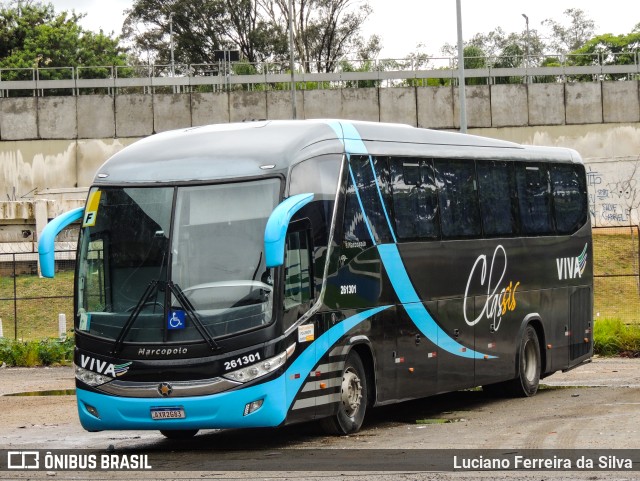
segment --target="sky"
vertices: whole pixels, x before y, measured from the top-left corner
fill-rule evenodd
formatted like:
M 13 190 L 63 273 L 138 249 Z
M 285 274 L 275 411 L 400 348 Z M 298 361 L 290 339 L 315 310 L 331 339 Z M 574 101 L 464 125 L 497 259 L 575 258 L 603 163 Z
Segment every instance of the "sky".
M 627 34 L 640 22 L 640 3 L 636 0 L 538 0 L 531 2 L 512 0 L 461 0 L 463 38 L 467 39 L 477 33 L 491 31 L 500 26 L 507 32 L 525 32 L 526 24 L 523 14 L 528 15 L 530 28 L 540 30 L 543 19 L 552 18 L 560 22 L 567 21 L 562 12 L 569 8 L 581 8 L 596 24 L 596 33 Z M 425 45 L 420 51 L 435 57 L 441 55 L 440 48 L 446 43 L 457 44 L 456 0 L 368 0 L 374 11 L 365 24 L 365 35 L 377 34 L 382 37 L 383 49 L 379 58 L 403 58 L 408 54 L 416 51 L 417 44 Z M 124 15 L 123 11 L 132 5 L 133 0 L 52 0 L 56 10 L 74 10 L 78 13 L 87 13 L 82 27 L 96 31 L 101 28 L 107 33 L 120 33 Z

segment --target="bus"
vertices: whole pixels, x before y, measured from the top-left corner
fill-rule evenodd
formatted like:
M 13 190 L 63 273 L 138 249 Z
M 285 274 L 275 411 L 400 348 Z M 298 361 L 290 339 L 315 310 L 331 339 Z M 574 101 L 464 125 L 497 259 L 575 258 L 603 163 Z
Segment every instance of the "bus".
M 593 254 L 585 168 L 578 154 L 571 149 L 527 146 L 470 135 L 390 124 L 339 120 L 261 121 L 189 128 L 153 135 L 121 150 L 98 169 L 84 206 L 52 220 L 40 237 L 39 249 L 42 275 L 52 277 L 55 271 L 54 238 L 67 224 L 80 222 L 74 297 L 75 367 L 78 414 L 85 430 L 158 430 L 169 438 L 188 438 L 202 429 L 269 427 L 316 419 L 328 433 L 347 434 L 360 430 L 367 408 L 479 386 L 494 393 L 528 397 L 536 393 L 541 378 L 588 363 L 592 355 Z

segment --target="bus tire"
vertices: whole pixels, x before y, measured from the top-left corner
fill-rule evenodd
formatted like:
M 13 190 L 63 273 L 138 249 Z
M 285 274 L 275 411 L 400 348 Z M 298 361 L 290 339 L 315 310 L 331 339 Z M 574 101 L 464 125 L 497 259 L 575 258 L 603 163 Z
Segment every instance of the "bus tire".
M 345 435 L 358 432 L 363 422 L 368 401 L 367 388 L 367 376 L 362 361 L 356 352 L 352 351 L 348 356 L 343 370 L 340 396 L 340 400 L 338 404 L 338 412 L 333 416 L 320 420 L 320 425 L 326 433 L 336 435 Z
M 197 429 L 193 429 L 191 430 L 160 430 L 160 433 L 164 436 L 169 439 L 175 439 L 182 440 L 189 439 L 195 436 L 199 430 Z
M 529 397 L 535 395 L 538 390 L 541 372 L 541 356 L 538 336 L 535 329 L 531 325 L 527 325 L 524 332 L 521 340 L 519 349 L 517 370 L 518 376 L 505 384 L 507 394 L 516 397 Z

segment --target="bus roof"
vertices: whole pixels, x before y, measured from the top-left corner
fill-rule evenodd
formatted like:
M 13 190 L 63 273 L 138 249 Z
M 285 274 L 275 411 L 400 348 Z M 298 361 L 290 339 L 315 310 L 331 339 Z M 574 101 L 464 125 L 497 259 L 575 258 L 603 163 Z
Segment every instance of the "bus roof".
M 99 168 L 95 180 L 97 184 L 134 184 L 177 182 L 195 182 L 216 179 L 244 178 L 286 173 L 291 165 L 311 157 L 326 154 L 341 154 L 346 150 L 337 132 L 344 127 L 356 129 L 367 151 L 363 152 L 377 155 L 440 156 L 456 158 L 514 158 L 571 161 L 579 161 L 579 156 L 569 149 L 526 147 L 515 143 L 459 133 L 416 128 L 408 125 L 342 120 L 302 120 L 298 121 L 260 121 L 203 126 L 170 131 L 150 136 L 132 144 L 113 156 Z

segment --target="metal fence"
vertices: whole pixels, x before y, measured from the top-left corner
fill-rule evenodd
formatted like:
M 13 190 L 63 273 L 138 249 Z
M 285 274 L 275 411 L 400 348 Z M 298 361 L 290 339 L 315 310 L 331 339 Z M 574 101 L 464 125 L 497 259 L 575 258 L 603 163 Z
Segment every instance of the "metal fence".
M 59 336 L 61 313 L 66 319 L 68 333 L 73 324 L 73 281 L 75 265 L 75 251 L 58 251 L 56 255 L 56 276 L 53 280 L 38 277 L 36 253 L 0 254 L 0 318 L 2 322 L 4 337 L 27 340 Z M 594 301 L 594 318 L 619 319 L 626 323 L 640 323 L 640 234 L 637 226 L 625 227 L 601 227 L 593 229 Z
M 594 263 L 594 317 L 604 319 L 619 319 L 626 323 L 640 323 L 640 273 L 639 269 L 640 241 L 638 226 L 626 227 L 599 227 L 593 229 Z
M 0 316 L 3 337 L 7 338 L 28 340 L 55 337 L 60 337 L 60 333 L 67 334 L 72 327 L 73 321 L 73 283 L 76 251 L 57 251 L 56 256 L 56 277 L 52 279 L 39 277 L 37 269 L 37 253 L 22 253 L 0 254 Z M 61 321 L 65 321 L 66 325 L 61 327 Z
M 95 94 L 99 93 L 110 94 L 139 92 L 148 93 L 183 93 L 238 90 L 288 90 L 292 87 L 288 62 L 264 62 L 258 63 L 222 61 L 210 64 L 195 64 L 100 66 L 25 68 L 0 68 L 0 97 Z M 474 68 L 465 68 L 464 74 L 469 84 L 521 83 L 547 83 L 610 80 L 635 80 L 640 78 L 640 54 L 637 50 L 629 53 L 606 55 L 598 53 L 586 55 L 562 55 L 465 58 L 465 64 L 472 64 Z M 458 80 L 457 58 L 449 57 L 356 60 L 344 59 L 328 65 L 296 64 L 294 71 L 296 89 L 305 89 L 456 85 Z

